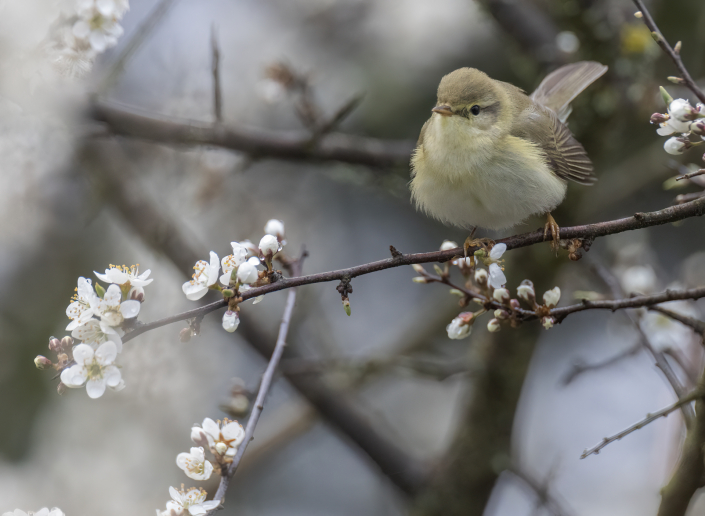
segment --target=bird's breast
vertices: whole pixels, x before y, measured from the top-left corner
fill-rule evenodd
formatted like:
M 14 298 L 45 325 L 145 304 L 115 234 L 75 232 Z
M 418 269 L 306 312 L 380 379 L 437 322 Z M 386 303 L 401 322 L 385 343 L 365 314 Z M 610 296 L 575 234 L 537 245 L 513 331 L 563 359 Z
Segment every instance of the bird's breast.
M 430 215 L 446 223 L 464 227 L 477 226 L 490 229 L 499 229 L 516 225 L 532 215 L 549 212 L 563 200 L 567 184 L 555 175 L 549 168 L 544 154 L 537 145 L 525 139 L 489 131 L 482 131 L 462 126 L 463 120 L 453 120 L 459 117 L 442 117 L 446 120 L 435 120 L 433 116 L 412 158 L 412 196 L 418 207 Z

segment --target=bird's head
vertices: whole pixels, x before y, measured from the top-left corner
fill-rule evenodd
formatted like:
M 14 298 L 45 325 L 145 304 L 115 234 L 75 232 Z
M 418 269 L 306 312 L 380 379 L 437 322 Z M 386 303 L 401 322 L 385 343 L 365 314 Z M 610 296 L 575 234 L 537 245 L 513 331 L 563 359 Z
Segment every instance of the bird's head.
M 506 104 L 509 100 L 506 93 L 499 82 L 488 77 L 485 73 L 473 68 L 461 68 L 443 77 L 439 85 L 437 95 L 437 104 L 432 110 L 435 116 L 471 131 L 487 131 L 499 129 L 510 121 L 511 116 Z

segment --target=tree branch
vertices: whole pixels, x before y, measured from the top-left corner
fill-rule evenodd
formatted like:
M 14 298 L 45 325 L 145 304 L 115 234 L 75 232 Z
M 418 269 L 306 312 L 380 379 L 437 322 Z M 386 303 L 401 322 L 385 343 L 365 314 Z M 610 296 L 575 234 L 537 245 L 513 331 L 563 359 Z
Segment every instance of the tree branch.
M 705 322 L 699 320 L 688 316 L 683 315 L 660 306 L 652 306 L 654 307 L 649 307 L 649 309 L 660 313 L 691 328 L 693 330 L 701 335 L 705 333 Z
M 264 402 L 271 386 L 277 366 L 284 352 L 288 332 L 296 298 L 296 289 L 291 289 L 288 294 L 284 312 L 281 322 L 275 347 L 262 378 L 256 400 L 246 426 L 244 439 L 233 458 L 232 462 L 221 478 L 219 486 L 213 499 L 223 502 L 231 479 L 235 473 L 250 442 L 253 438 L 255 429 L 264 406 Z M 294 276 L 299 273 L 301 265 L 300 259 L 293 266 Z M 214 514 L 218 509 L 214 509 L 209 514 Z
M 598 454 L 605 447 L 611 443 L 620 440 L 624 437 L 642 428 L 661 417 L 665 417 L 674 411 L 696 400 L 702 399 L 705 394 L 705 390 L 698 389 L 680 399 L 675 403 L 652 414 L 648 414 L 644 419 L 622 431 L 612 436 L 604 438 L 600 443 L 593 447 L 584 451 L 580 458 L 583 459 L 592 454 Z
M 376 167 L 388 167 L 408 164 L 415 142 L 408 140 L 385 140 L 335 133 L 328 134 L 312 143 L 310 132 L 291 132 L 258 130 L 241 127 L 208 124 L 201 122 L 142 114 L 105 103 L 95 102 L 89 114 L 95 120 L 107 124 L 112 134 L 172 145 L 203 145 L 216 146 L 246 153 L 254 158 L 321 161 L 339 161 Z
M 646 25 L 655 37 L 656 42 L 675 64 L 678 69 L 685 84 L 696 96 L 701 102 L 705 103 L 705 94 L 697 85 L 690 75 L 679 54 L 668 43 L 656 24 L 651 15 L 641 0 L 634 0 L 635 4 L 643 16 L 644 21 Z

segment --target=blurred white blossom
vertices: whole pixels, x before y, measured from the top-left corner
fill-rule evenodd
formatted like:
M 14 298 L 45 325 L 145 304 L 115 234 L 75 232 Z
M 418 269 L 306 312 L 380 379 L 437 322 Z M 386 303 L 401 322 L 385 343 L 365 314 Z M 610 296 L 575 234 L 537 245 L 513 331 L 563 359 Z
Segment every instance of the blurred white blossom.
M 276 236 L 269 234 L 262 236 L 259 245 L 259 249 L 262 255 L 269 260 L 278 252 L 281 250 L 281 245 L 278 240 Z
M 152 271 L 148 269 L 141 274 L 139 274 L 138 264 L 130 267 L 111 265 L 109 269 L 106 269 L 104 275 L 94 271 L 94 274 L 102 281 L 109 283 L 120 285 L 129 284 L 130 287 L 143 287 L 152 283 L 153 279 L 147 279 Z
M 238 312 L 229 310 L 224 313 L 222 320 L 222 325 L 225 330 L 229 332 L 233 332 L 236 331 L 239 325 L 240 321 Z
M 110 341 L 115 343 L 118 353 L 122 352 L 122 341 L 121 336 L 124 332 L 107 324 L 105 321 L 99 321 L 95 319 L 91 319 L 83 325 L 78 327 L 72 331 L 71 335 L 85 344 L 91 345 L 94 349 L 105 342 Z
M 284 246 L 286 244 L 285 237 L 285 228 L 284 223 L 280 220 L 274 219 L 270 219 L 266 224 L 264 228 L 264 233 L 275 236 Z
M 215 421 L 210 418 L 205 418 L 202 423 L 202 427 L 192 427 L 192 437 L 200 430 L 204 433 L 207 439 L 209 446 L 213 451 L 218 443 L 224 444 L 226 448 L 224 454 L 229 457 L 234 456 L 238 448 L 243 441 L 245 436 L 244 428 L 236 421 L 231 421 L 226 419 L 223 421 Z
M 171 486 L 169 490 L 172 500 L 166 503 L 167 511 L 161 513 L 157 510 L 157 514 L 174 515 L 182 515 L 186 509 L 191 516 L 201 516 L 220 505 L 220 500 L 204 501 L 207 494 L 203 489 L 191 488 L 185 491 L 180 491 Z
M 547 307 L 551 308 L 556 307 L 560 299 L 561 295 L 560 288 L 556 286 L 552 289 L 545 292 L 543 296 L 544 301 Z
M 449 339 L 462 339 L 468 337 L 471 332 L 474 315 L 469 312 L 464 312 L 455 317 L 446 328 Z

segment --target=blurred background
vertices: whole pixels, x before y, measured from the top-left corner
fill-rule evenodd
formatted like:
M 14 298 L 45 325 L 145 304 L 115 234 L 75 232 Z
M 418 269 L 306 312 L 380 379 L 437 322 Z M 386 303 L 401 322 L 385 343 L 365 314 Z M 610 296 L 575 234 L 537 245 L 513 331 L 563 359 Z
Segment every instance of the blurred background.
M 67 335 L 65 313 L 79 276 L 90 277 L 113 264 L 136 264 L 153 272 L 139 319 L 146 322 L 195 307 L 180 290 L 195 260 L 230 253 L 229 241 L 258 240 L 268 218 L 285 221 L 290 256 L 306 245 L 305 273 L 338 269 L 389 257 L 389 244 L 404 252 L 435 251 L 446 238 L 463 243 L 466 233 L 428 219 L 410 204 L 408 155 L 433 104 L 440 77 L 459 67 L 473 66 L 530 92 L 549 71 L 564 63 L 589 59 L 607 64 L 611 70 L 575 101 L 569 125 L 594 162 L 599 181 L 593 188 L 570 184 L 567 199 L 553 215 L 562 226 L 602 221 L 669 206 L 677 195 L 701 192 L 698 183 L 670 180 L 701 158 L 696 149 L 674 162 L 648 119 L 652 113 L 665 111 L 657 86 L 666 85 L 673 96 L 691 97 L 686 90 L 665 80 L 676 72 L 626 0 L 286 0 L 132 1 L 121 23 L 126 33 L 81 73 L 56 67 L 43 51 L 74 4 L 52 0 L 0 1 L 0 410 L 0 511 L 58 506 L 68 515 L 152 514 L 169 500 L 168 486 L 199 485 L 214 494 L 218 478 L 195 484 L 176 467 L 175 456 L 190 447 L 190 427 L 207 417 L 246 420 L 248 393 L 256 390 L 281 317 L 286 293 L 268 294 L 259 305 L 243 305 L 243 323 L 234 335 L 222 331 L 219 312 L 204 317 L 200 335 L 180 343 L 181 323 L 151 331 L 127 343 L 119 359 L 126 388 L 93 401 L 78 388 L 58 397 L 52 371 L 37 372 L 32 359 L 47 352 L 48 337 Z M 449 340 L 444 327 L 462 310 L 444 286 L 412 284 L 412 268 L 397 268 L 353 280 L 352 317 L 346 317 L 333 283 L 301 287 L 285 359 L 251 446 L 228 494 L 222 515 L 308 515 L 483 514 L 490 516 L 546 514 L 597 515 L 655 514 L 685 434 L 678 412 L 583 460 L 581 451 L 676 400 L 671 389 L 640 344 L 639 324 L 687 386 L 702 372 L 702 345 L 690 330 L 661 316 L 583 312 L 546 332 L 536 322 L 490 335 L 480 322 L 467 340 Z M 585 290 L 611 297 L 604 270 L 626 291 L 655 292 L 673 285 L 692 287 L 705 285 L 702 220 L 693 220 L 599 239 L 581 261 L 573 262 L 542 245 L 507 253 L 506 272 L 511 291 L 526 277 L 534 281 L 538 295 L 558 284 L 565 304 Z M 279 139 L 307 137 L 312 125 L 301 109 L 311 108 L 320 127 L 353 98 L 362 98 L 328 138 L 355 144 L 347 135 L 359 135 L 382 147 L 382 160 L 371 166 L 354 160 L 274 159 L 267 154 L 132 135 L 105 108 L 214 124 L 213 39 L 218 43 L 223 125 Z M 700 0 L 655 0 L 647 4 L 669 42 L 682 41 L 684 62 L 696 80 L 705 74 L 705 7 Z M 538 218 L 510 231 L 481 235 L 499 237 L 542 227 Z M 418 467 L 434 473 L 427 486 L 411 485 Z M 700 304 L 682 302 L 673 308 L 697 317 Z M 705 498 L 691 504 L 690 515 L 705 513 Z M 306 85 L 305 95 L 282 76 Z

